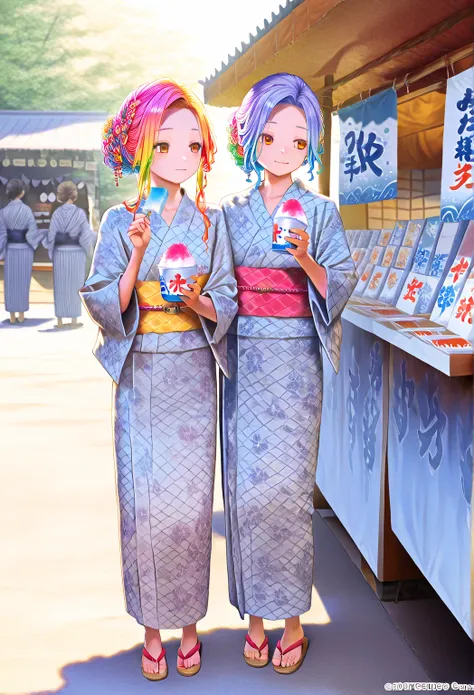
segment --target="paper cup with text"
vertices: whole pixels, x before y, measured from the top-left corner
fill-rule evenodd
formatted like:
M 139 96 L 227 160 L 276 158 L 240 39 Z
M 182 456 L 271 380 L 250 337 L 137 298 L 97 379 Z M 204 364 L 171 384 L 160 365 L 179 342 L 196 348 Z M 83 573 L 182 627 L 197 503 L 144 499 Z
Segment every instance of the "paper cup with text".
M 191 277 L 197 274 L 197 267 L 193 257 L 186 246 L 181 243 L 176 243 L 169 247 L 162 257 L 159 263 L 160 282 L 162 298 L 166 301 L 171 302 L 182 302 L 182 289 L 189 289 L 188 284 L 194 282 Z
M 275 214 L 274 219 L 272 242 L 272 250 L 281 253 L 287 253 L 287 248 L 295 248 L 295 245 L 285 240 L 285 237 L 301 238 L 297 235 L 289 231 L 292 229 L 300 229 L 304 231 L 307 229 L 308 223 L 306 215 L 300 203 L 295 199 L 290 199 L 281 204 Z

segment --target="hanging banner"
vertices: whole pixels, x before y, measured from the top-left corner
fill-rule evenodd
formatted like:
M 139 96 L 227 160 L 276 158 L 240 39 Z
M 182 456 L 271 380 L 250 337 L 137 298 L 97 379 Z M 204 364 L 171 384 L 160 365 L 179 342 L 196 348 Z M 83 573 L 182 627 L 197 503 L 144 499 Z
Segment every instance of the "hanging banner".
M 474 66 L 467 70 L 449 79 L 447 85 L 444 127 L 441 197 L 441 220 L 447 222 L 452 222 L 474 219 L 474 90 Z
M 341 205 L 368 203 L 397 197 L 397 96 L 395 90 L 389 89 L 352 106 L 340 110 L 338 114 L 340 121 L 340 154 L 339 193 Z

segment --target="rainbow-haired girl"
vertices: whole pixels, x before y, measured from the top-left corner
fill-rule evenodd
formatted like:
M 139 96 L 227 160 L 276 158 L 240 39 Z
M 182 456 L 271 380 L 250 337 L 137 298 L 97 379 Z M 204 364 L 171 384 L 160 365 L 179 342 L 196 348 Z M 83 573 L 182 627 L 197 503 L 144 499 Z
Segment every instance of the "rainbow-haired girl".
M 184 628 L 176 666 L 182 675 L 194 675 L 200 669 L 200 647 L 195 624 L 206 614 L 208 599 L 216 424 L 215 360 L 227 375 L 225 334 L 237 310 L 230 244 L 220 210 L 206 206 L 204 192 L 206 177 L 214 160 L 215 146 L 207 116 L 199 99 L 186 87 L 168 79 L 141 86 L 126 98 L 117 115 L 105 124 L 103 147 L 105 164 L 114 169 L 117 179 L 123 174 L 138 174 L 138 199 L 107 210 L 102 221 L 90 276 L 80 294 L 88 311 L 100 330 L 94 353 L 115 382 L 115 450 L 120 511 L 123 576 L 127 610 L 146 629 L 141 671 L 149 680 L 161 680 L 169 673 L 159 629 Z M 190 277 L 177 274 L 173 285 L 180 288 L 183 303 L 164 301 L 159 269 L 165 258 L 171 263 L 191 260 L 198 272 Z M 168 192 L 164 209 L 144 215 L 142 211 L 152 186 Z M 194 203 L 180 185 L 197 172 L 197 191 Z
M 238 166 L 248 175 L 256 174 L 257 183 L 245 192 L 223 200 L 222 207 L 232 243 L 239 296 L 239 314 L 228 335 L 230 378 L 224 379 L 222 420 L 227 551 L 231 603 L 251 617 L 243 658 L 255 668 L 268 664 L 268 641 L 264 633 L 263 619 L 285 619 L 285 630 L 272 659 L 278 673 L 291 674 L 302 664 L 308 644 L 300 623 L 300 615 L 310 609 L 313 566 L 312 501 L 317 457 L 322 395 L 322 357 L 323 351 L 334 369 L 338 369 L 341 335 L 340 315 L 357 281 L 339 211 L 331 200 L 310 190 L 299 179 L 292 180 L 292 173 L 306 163 L 312 173 L 322 154 L 322 121 L 318 100 L 307 84 L 295 75 L 283 73 L 266 77 L 252 87 L 231 119 L 229 148 Z M 278 208 L 295 238 L 278 239 L 282 228 L 274 214 Z M 285 248 L 289 240 L 294 246 Z

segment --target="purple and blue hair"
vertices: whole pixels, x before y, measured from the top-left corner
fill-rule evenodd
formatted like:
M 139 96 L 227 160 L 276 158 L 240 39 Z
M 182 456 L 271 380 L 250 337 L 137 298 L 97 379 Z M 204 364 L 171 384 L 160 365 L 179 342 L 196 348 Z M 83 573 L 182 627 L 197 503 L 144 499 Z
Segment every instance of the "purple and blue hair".
M 317 175 L 322 171 L 321 156 L 323 152 L 323 120 L 319 101 L 314 93 L 303 79 L 295 75 L 287 73 L 277 73 L 266 77 L 255 84 L 245 96 L 240 107 L 232 115 L 229 122 L 229 149 L 237 165 L 250 177 L 252 171 L 257 174 L 256 188 L 261 184 L 263 168 L 258 162 L 258 146 L 261 135 L 273 109 L 280 104 L 291 104 L 303 110 L 306 118 L 308 130 L 308 140 L 307 163 L 311 181 L 314 177 L 314 166 L 318 164 Z

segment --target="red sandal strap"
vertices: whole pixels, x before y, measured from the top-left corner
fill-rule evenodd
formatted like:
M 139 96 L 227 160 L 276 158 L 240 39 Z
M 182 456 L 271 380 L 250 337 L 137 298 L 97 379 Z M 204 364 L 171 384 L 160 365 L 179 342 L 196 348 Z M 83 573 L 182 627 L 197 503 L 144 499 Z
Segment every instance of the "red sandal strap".
M 305 640 L 305 638 L 304 637 L 299 640 L 291 645 L 283 651 L 281 649 L 281 645 L 280 640 L 278 644 L 280 645 L 279 648 L 283 656 L 290 652 L 303 645 Z
M 180 646 L 179 650 L 178 648 L 178 656 L 183 660 L 190 658 L 200 649 L 201 645 L 200 641 L 198 640 L 195 646 L 185 655 L 183 653 Z
M 143 656 L 152 662 L 155 663 L 159 664 L 160 661 L 165 657 L 166 653 L 166 652 L 165 648 L 162 648 L 162 650 L 158 658 L 157 659 L 152 656 L 145 647 L 143 647 L 142 652 Z
M 248 634 L 246 634 L 245 638 L 247 643 L 254 649 L 258 651 L 261 655 L 262 650 L 268 645 L 268 636 L 265 637 L 264 640 L 260 646 L 260 647 L 252 640 Z

